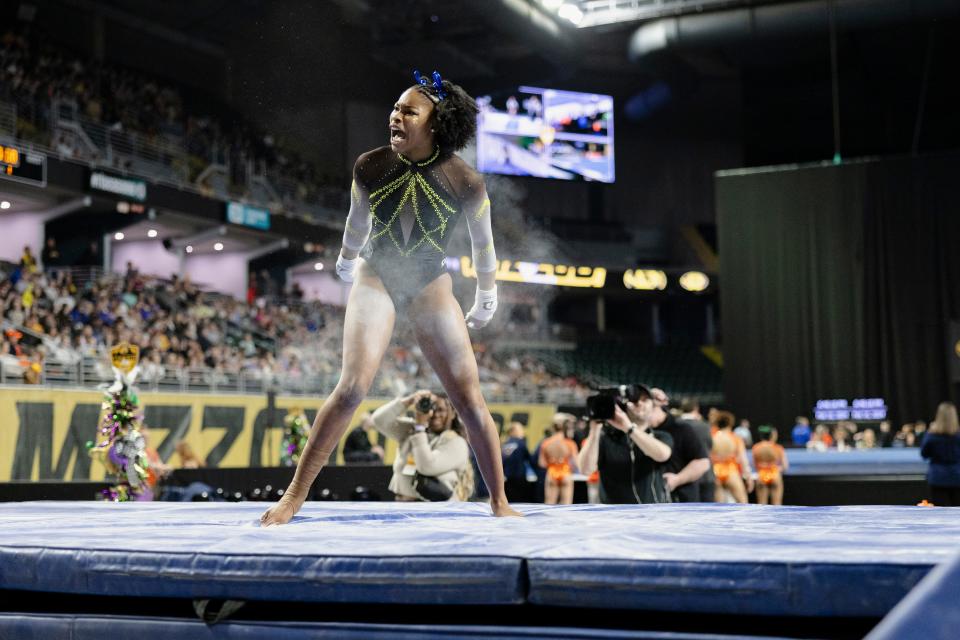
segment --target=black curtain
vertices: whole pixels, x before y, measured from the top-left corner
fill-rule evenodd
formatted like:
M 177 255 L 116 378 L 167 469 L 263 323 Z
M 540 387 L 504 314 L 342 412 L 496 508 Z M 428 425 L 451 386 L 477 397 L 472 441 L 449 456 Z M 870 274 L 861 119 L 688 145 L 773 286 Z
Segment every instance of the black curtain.
M 956 249 L 960 240 L 960 159 L 956 156 L 893 160 L 868 164 L 865 176 L 864 231 L 866 249 L 864 269 L 865 311 L 868 320 L 864 325 L 865 363 L 864 379 L 869 388 L 881 389 L 900 421 L 933 420 L 938 402 L 950 399 L 956 401 L 956 386 L 951 382 L 950 359 L 956 357 L 951 344 L 951 321 L 960 320 L 960 264 Z
M 750 419 L 789 428 L 795 415 L 811 415 L 815 400 L 827 398 L 885 397 L 895 419 L 930 419 L 939 401 L 952 397 L 949 370 L 950 319 L 960 319 L 960 270 L 951 249 L 960 237 L 960 183 L 950 175 L 960 175 L 960 155 L 890 160 L 810 167 L 722 172 L 716 177 L 725 396 L 730 409 Z

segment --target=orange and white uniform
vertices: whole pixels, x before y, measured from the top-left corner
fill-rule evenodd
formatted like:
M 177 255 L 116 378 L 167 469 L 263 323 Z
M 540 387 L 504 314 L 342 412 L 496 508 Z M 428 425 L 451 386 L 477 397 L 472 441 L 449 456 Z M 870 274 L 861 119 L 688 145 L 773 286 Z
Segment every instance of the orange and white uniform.
M 742 470 L 739 461 L 741 455 L 745 450 L 745 446 L 742 440 L 730 431 L 718 430 L 713 435 L 713 446 L 711 450 L 711 459 L 717 484 L 722 486 L 733 476 L 741 476 Z
M 783 447 L 772 442 L 766 441 L 762 441 L 752 447 L 753 458 L 756 466 L 760 483 L 767 485 L 774 485 L 781 477 L 784 464 L 785 452 Z
M 557 484 L 562 483 L 571 476 L 578 451 L 576 444 L 573 440 L 566 438 L 563 433 L 558 433 L 545 440 L 541 446 L 539 462 L 540 466 L 547 470 L 547 481 Z

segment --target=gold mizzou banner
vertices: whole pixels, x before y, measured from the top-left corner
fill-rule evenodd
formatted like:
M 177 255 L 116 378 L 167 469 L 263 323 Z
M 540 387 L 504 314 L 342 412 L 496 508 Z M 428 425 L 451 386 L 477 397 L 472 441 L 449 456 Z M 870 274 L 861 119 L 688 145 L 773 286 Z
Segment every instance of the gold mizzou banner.
M 177 442 L 185 439 L 209 467 L 254 467 L 278 465 L 284 417 L 289 408 L 303 406 L 311 424 L 322 401 L 301 397 L 277 397 L 276 420 L 272 422 L 265 395 L 258 396 L 142 393 L 140 397 L 145 423 L 149 428 L 149 446 L 156 448 L 161 458 L 175 467 L 179 467 L 179 457 L 174 451 Z M 0 482 L 15 480 L 102 480 L 106 471 L 100 464 L 92 464 L 85 442 L 96 440 L 96 432 L 103 394 L 97 391 L 70 391 L 21 387 L 0 389 Z M 554 406 L 537 404 L 490 404 L 491 413 L 501 429 L 512 420 L 528 424 L 527 441 L 532 448 L 540 440 L 555 411 Z M 362 412 L 375 410 L 385 399 L 364 401 L 350 425 L 352 429 Z M 392 463 L 398 445 L 395 441 L 386 441 L 387 463 Z M 342 443 L 337 452 L 337 464 L 343 464 Z

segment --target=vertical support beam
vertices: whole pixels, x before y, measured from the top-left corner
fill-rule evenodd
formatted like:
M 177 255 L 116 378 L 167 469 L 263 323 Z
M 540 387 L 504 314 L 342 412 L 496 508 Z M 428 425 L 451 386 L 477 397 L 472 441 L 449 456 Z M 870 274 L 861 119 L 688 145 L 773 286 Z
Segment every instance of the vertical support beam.
M 659 302 L 654 301 L 651 305 L 651 336 L 654 345 L 661 345 L 663 339 L 660 321 L 660 307 Z
M 924 66 L 923 75 L 914 129 L 914 133 L 911 146 L 911 155 L 917 156 L 919 145 L 929 81 L 929 76 L 935 39 L 934 38 L 935 34 L 934 27 L 931 26 L 928 32 L 928 38 Z
M 606 330 L 605 299 L 603 295 L 598 295 L 596 301 L 597 327 L 598 333 L 603 334 Z
M 706 344 L 711 345 L 717 345 L 716 332 L 716 324 L 714 318 L 713 307 L 713 303 L 708 303 L 705 308 L 706 320 L 705 327 L 706 325 L 705 338 Z
M 842 159 L 841 152 L 840 123 L 839 100 L 838 64 L 836 13 L 836 0 L 829 0 L 828 4 L 829 16 L 830 49 L 831 65 L 832 95 L 833 130 L 834 136 L 834 155 L 833 160 L 834 164 L 840 164 Z
M 105 274 L 110 272 L 112 260 L 112 233 L 105 233 L 103 236 L 102 269 Z
M 93 27 L 91 35 L 92 39 L 91 44 L 91 49 L 95 60 L 102 61 L 105 57 L 105 17 L 99 12 L 93 13 Z

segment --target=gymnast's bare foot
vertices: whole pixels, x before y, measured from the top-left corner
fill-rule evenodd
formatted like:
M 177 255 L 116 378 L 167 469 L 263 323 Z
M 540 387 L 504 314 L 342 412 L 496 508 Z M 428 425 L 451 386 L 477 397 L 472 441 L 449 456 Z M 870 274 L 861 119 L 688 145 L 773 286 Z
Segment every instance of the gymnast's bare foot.
M 273 525 L 279 525 L 288 523 L 292 518 L 301 508 L 304 500 L 295 498 L 287 492 L 279 501 L 264 512 L 260 519 L 260 526 L 265 527 Z
M 491 508 L 495 517 L 524 517 L 523 514 L 515 510 L 505 501 L 497 502 L 491 501 Z

